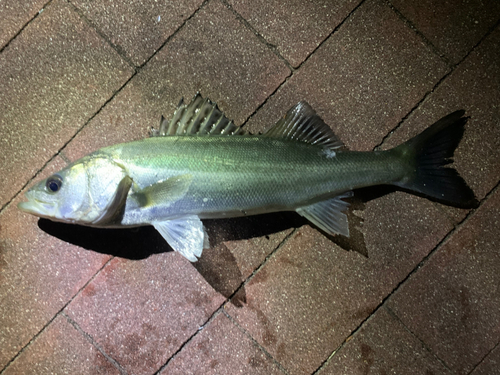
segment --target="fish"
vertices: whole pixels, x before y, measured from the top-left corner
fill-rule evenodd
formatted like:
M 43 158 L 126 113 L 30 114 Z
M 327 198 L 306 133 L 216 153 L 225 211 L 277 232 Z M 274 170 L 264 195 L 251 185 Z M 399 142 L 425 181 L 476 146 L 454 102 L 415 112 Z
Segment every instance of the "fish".
M 25 195 L 27 200 L 17 204 L 20 210 L 43 218 L 93 227 L 114 228 L 152 225 L 173 249 L 194 263 L 210 245 L 202 219 L 228 218 L 282 211 L 295 211 L 327 234 L 349 236 L 349 228 L 346 213 L 353 190 L 374 185 L 393 185 L 403 190 L 454 206 L 468 208 L 476 207 L 478 202 L 472 190 L 454 168 L 449 167 L 455 150 L 462 138 L 467 120 L 464 110 L 458 110 L 440 119 L 418 135 L 390 150 L 362 151 L 349 151 L 332 130 L 304 100 L 296 104 L 273 126 L 261 134 L 250 134 L 229 120 L 213 102 L 198 93 L 188 105 L 182 99 L 169 122 L 162 115 L 159 130 L 153 129 L 149 138 L 104 147 L 76 161 L 30 188 Z

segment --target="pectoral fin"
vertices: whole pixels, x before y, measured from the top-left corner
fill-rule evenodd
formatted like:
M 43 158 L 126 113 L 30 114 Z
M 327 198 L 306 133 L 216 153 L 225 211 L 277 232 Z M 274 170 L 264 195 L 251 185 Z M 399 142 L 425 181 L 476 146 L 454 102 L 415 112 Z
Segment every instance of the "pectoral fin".
M 121 217 L 123 214 L 125 207 L 126 200 L 130 189 L 132 185 L 133 181 L 129 176 L 125 176 L 119 183 L 115 194 L 109 203 L 105 211 L 93 224 L 101 226 L 117 224 L 121 221 Z
M 174 176 L 146 187 L 134 193 L 133 197 L 141 207 L 149 207 L 155 205 L 160 205 L 164 206 L 172 203 L 182 198 L 186 193 L 192 181 L 192 175 L 188 174 L 183 174 L 185 175 Z
M 341 199 L 352 197 L 352 192 L 348 192 L 328 200 L 319 202 L 311 205 L 298 208 L 295 211 L 329 234 L 340 234 L 349 237 L 349 230 L 347 216 L 342 211 L 346 210 L 349 204 Z
M 209 248 L 208 236 L 200 219 L 195 215 L 191 215 L 182 218 L 158 222 L 153 222 L 152 225 L 156 228 L 171 247 L 192 262 L 195 262 L 201 255 L 204 248 Z

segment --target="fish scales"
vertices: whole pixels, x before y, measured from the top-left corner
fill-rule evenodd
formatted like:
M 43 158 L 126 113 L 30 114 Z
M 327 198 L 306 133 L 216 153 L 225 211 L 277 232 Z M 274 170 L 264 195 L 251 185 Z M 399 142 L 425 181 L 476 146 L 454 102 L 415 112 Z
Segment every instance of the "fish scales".
M 184 197 L 165 209 L 163 214 L 169 217 L 196 214 L 203 218 L 211 218 L 222 212 L 228 217 L 267 212 L 293 210 L 306 204 L 311 204 L 353 189 L 371 185 L 374 181 L 378 183 L 389 183 L 401 178 L 404 172 L 393 152 L 337 152 L 335 156 L 329 158 L 322 149 L 310 144 L 270 138 L 263 136 L 240 136 L 236 137 L 216 136 L 195 137 L 191 136 L 173 136 L 152 138 L 105 148 L 100 151 L 124 166 L 132 179 L 142 188 L 180 174 L 190 174 L 194 177 L 187 193 Z M 126 212 L 122 225 L 136 225 L 152 218 L 153 213 L 138 208 L 142 213 Z
M 351 196 L 353 189 L 375 185 L 388 184 L 449 204 L 461 207 L 473 207 L 478 204 L 473 192 L 453 168 L 447 167 L 462 137 L 467 119 L 462 110 L 454 112 L 436 122 L 420 134 L 395 148 L 385 151 L 359 152 L 346 150 L 342 143 L 306 102 L 300 102 L 263 135 L 249 135 L 226 118 L 216 105 L 198 94 L 187 106 L 181 101 L 170 122 L 162 118 L 159 130 L 153 130 L 151 138 L 105 147 L 80 159 L 29 189 L 26 195 L 27 201 L 17 205 L 23 211 L 53 220 L 103 228 L 148 225 L 154 226 L 174 250 L 179 252 L 191 261 L 196 261 L 209 243 L 201 219 L 232 217 L 280 211 L 295 211 L 328 234 L 350 235 L 347 218 L 344 212 L 349 206 L 345 199 Z

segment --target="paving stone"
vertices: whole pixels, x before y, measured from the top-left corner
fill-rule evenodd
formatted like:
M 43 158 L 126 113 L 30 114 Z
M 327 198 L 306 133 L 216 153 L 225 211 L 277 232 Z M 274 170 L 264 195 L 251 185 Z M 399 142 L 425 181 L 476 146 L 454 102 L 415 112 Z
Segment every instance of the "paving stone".
M 33 174 L 41 168 L 131 75 L 131 68 L 123 62 L 116 52 L 103 41 L 70 7 L 65 1 L 56 0 L 25 28 L 22 33 L 5 48 L 0 55 L 0 123 L 2 134 L 0 141 L 0 172 L 3 177 L 0 181 L 0 205 L 5 205 Z
M 0 302 L 0 352 L 0 369 L 4 367 L 48 322 L 108 260 L 109 256 L 91 252 L 65 242 L 42 231 L 37 224 L 38 218 L 18 210 L 16 206 L 21 199 L 17 198 L 0 215 Z M 64 161 L 57 157 L 43 172 L 39 178 L 46 177 L 65 166 Z
M 66 150 L 66 154 L 72 161 L 100 147 L 129 140 L 147 137 L 150 127 L 158 127 L 161 115 L 170 118 L 182 96 L 189 102 L 197 91 L 217 102 L 222 110 L 238 124 L 242 123 L 281 83 L 289 73 L 288 67 L 262 44 L 254 34 L 244 27 L 228 9 L 218 1 L 213 1 L 199 11 L 145 67 L 92 121 Z
M 454 158 L 456 168 L 475 192 L 478 198 L 483 198 L 498 183 L 500 174 L 500 129 L 498 125 L 500 94 L 500 63 L 498 59 L 500 52 L 500 30 L 498 27 L 489 37 L 482 42 L 474 52 L 453 72 L 403 124 L 384 145 L 385 149 L 417 134 L 435 121 L 449 113 L 459 109 L 466 109 L 466 115 L 470 116 L 463 139 L 456 152 Z
M 198 330 L 224 301 L 196 271 L 190 262 L 177 253 L 171 252 L 152 255 L 147 259 L 136 261 L 115 257 L 97 276 L 70 304 L 64 311 L 113 358 L 130 373 L 139 374 L 153 374 L 177 351 L 186 340 Z
M 220 220 L 204 220 L 204 224 L 210 239 L 210 248 L 204 250 L 200 259 L 193 265 L 213 288 L 227 298 L 231 297 L 237 289 L 265 259 L 285 238 L 292 231 L 293 222 L 287 219 L 287 214 L 276 213 L 272 214 Z M 245 301 L 244 291 L 238 295 L 240 300 L 232 299 L 233 303 L 240 303 Z
M 458 63 L 481 39 L 500 18 L 500 2 L 493 0 L 475 0 L 449 1 L 427 0 L 421 1 L 391 0 L 392 4 L 445 56 L 453 63 Z
M 304 60 L 349 14 L 359 3 L 359 0 L 347 0 L 332 2 L 327 0 L 315 1 L 305 1 L 297 0 L 284 2 L 278 0 L 266 1 L 262 0 L 256 1 L 246 0 L 242 1 L 228 0 L 233 8 L 246 19 L 267 42 L 276 47 L 280 54 L 295 67 L 301 64 Z
M 2 21 L 2 26 L 0 30 L 0 50 L 19 32 L 19 30 L 28 22 L 41 10 L 46 2 L 46 0 L 29 0 L 21 2 L 0 2 L 0 18 Z
M 13 375 L 22 374 L 26 375 L 53 374 L 120 374 L 120 371 L 111 363 L 63 317 L 59 314 L 52 323 L 37 337 L 3 373 L 6 375 Z
M 500 218 L 500 191 L 498 190 L 449 238 L 414 276 L 402 286 L 388 302 L 388 306 L 397 314 L 405 325 L 457 374 L 468 374 L 500 340 L 500 295 L 498 287 L 500 280 L 500 256 L 498 252 L 499 233 L 497 229 Z
M 500 346 L 497 345 L 487 356 L 471 373 L 471 375 L 491 375 L 498 374 L 500 367 Z
M 115 45 L 137 66 L 143 64 L 155 51 L 161 47 L 165 40 L 175 32 L 188 17 L 202 4 L 203 0 L 191 0 L 179 2 L 168 2 L 152 0 L 138 0 L 123 2 L 115 2 L 111 0 L 100 1 L 86 0 L 76 0 L 71 2 L 80 9 L 109 39 Z
M 202 332 L 187 344 L 163 370 L 159 375 L 176 374 L 214 374 L 221 375 L 226 374 L 230 375 L 235 374 L 283 374 L 272 360 L 246 335 L 239 329 L 223 314 L 219 314 L 216 318 L 207 325 Z
M 353 374 L 410 374 L 435 375 L 439 374 L 452 375 L 449 371 L 443 366 L 435 356 L 426 349 L 418 339 L 414 336 L 396 319 L 389 314 L 385 308 L 378 310 L 348 342 L 328 360 L 328 362 L 318 375 L 332 375 L 348 373 Z
M 365 210 L 363 229 L 369 258 L 341 249 L 309 226 L 302 227 L 279 249 L 245 286 L 246 304 L 241 309 L 229 303 L 225 309 L 291 374 L 311 374 L 375 308 L 444 236 L 452 227 L 445 214 L 427 200 L 398 192 L 368 202 Z
M 273 250 L 277 248 L 282 241 L 292 232 L 292 228 L 267 236 L 258 237 L 239 241 L 228 241 L 224 243 L 230 250 L 233 255 L 237 258 L 238 264 L 244 279 L 248 278 L 251 274 L 265 259 Z
M 345 143 L 351 150 L 369 150 L 382 141 L 383 137 L 408 113 L 447 71 L 445 64 L 427 48 L 414 32 L 404 24 L 394 12 L 382 1 L 367 1 L 352 15 L 276 93 L 249 122 L 248 127 L 254 132 L 261 131 L 271 126 L 293 105 L 302 100 L 306 100 Z

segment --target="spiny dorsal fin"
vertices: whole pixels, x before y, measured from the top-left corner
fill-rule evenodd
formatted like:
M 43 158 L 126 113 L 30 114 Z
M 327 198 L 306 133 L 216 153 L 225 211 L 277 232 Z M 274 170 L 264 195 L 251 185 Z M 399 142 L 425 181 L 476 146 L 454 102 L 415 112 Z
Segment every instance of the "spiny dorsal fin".
M 167 121 L 163 116 L 160 123 L 160 129 L 157 131 L 153 130 L 151 136 L 157 136 L 184 135 L 237 135 L 244 134 L 243 130 L 225 117 L 225 115 L 218 109 L 217 105 L 211 102 L 208 98 L 204 99 L 198 92 L 189 104 L 185 105 L 182 98 L 171 120 Z
M 288 111 L 284 118 L 280 119 L 274 126 L 264 133 L 265 136 L 299 141 L 317 145 L 323 146 L 327 149 L 334 150 L 344 146 L 340 140 L 315 112 L 307 102 L 301 101 Z

